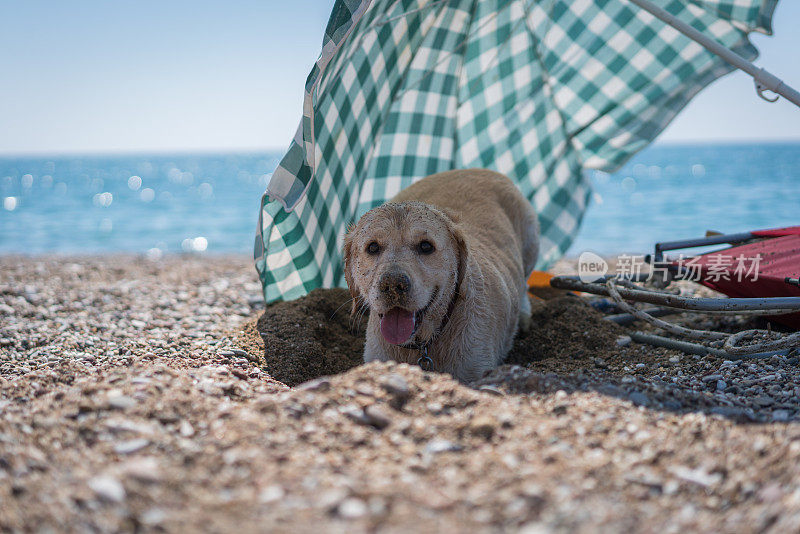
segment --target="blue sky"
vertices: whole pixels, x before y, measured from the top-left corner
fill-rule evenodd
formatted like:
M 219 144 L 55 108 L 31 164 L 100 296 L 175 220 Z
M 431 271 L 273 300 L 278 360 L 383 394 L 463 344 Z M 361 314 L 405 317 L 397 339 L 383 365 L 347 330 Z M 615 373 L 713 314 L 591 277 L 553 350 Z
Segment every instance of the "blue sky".
M 106 0 L 0 0 L 0 153 L 36 153 L 284 149 L 300 117 L 303 82 L 319 52 L 323 32 L 333 0 L 152 1 Z M 750 78 L 737 72 L 702 92 L 660 138 L 671 142 L 731 140 L 800 140 L 800 111 L 785 101 L 770 105 L 756 98 Z M 762 53 L 759 63 L 796 87 L 800 87 L 800 31 L 800 1 L 781 0 L 775 15 L 775 37 L 752 36 Z

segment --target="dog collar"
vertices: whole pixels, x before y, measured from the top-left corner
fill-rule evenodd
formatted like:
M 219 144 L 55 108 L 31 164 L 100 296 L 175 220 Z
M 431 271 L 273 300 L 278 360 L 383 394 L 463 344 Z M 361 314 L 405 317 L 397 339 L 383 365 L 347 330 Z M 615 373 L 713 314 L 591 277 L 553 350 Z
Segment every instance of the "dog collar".
M 420 367 L 425 371 L 429 371 L 433 370 L 433 361 L 428 355 L 428 346 L 432 343 L 436 336 L 423 344 L 413 343 L 407 343 L 402 345 L 398 345 L 399 347 L 411 350 L 417 350 L 419 353 L 419 357 L 416 363 Z

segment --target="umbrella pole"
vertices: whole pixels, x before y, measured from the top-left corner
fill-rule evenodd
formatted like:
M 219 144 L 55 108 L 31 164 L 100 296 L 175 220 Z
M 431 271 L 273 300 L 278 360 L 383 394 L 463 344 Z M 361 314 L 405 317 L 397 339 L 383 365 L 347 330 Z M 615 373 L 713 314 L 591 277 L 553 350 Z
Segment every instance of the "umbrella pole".
M 754 79 L 758 95 L 763 99 L 773 103 L 777 98 L 771 99 L 764 95 L 765 90 L 782 96 L 800 108 L 800 92 L 787 85 L 776 76 L 762 68 L 757 67 L 743 57 L 739 55 L 700 32 L 663 9 L 655 5 L 648 0 L 630 0 L 630 2 L 638 6 L 677 30 L 734 66 L 748 74 Z

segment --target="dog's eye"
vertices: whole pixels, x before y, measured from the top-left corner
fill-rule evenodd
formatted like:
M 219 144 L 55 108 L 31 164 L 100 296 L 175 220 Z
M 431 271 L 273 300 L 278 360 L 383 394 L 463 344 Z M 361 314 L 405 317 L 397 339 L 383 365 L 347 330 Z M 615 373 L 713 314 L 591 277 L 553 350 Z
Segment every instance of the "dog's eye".
M 419 243 L 418 247 L 419 253 L 427 255 L 433 253 L 435 249 L 432 243 L 426 240 L 424 240 Z
M 366 248 L 366 252 L 371 255 L 377 255 L 380 251 L 380 247 L 378 243 L 373 241 L 368 244 Z

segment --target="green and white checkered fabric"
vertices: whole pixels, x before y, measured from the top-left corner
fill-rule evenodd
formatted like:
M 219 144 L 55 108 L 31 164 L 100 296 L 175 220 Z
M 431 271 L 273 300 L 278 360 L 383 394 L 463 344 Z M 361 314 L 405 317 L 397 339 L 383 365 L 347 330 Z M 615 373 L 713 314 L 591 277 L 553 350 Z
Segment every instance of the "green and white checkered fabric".
M 590 195 L 587 168 L 612 172 L 653 140 L 700 89 L 732 69 L 728 64 L 626 0 L 337 0 L 326 32 L 322 54 L 307 80 L 303 117 L 293 143 L 273 175 L 262 202 L 254 256 L 267 301 L 296 298 L 317 287 L 344 286 L 340 252 L 345 229 L 368 210 L 379 205 L 416 180 L 433 173 L 457 168 L 484 167 L 509 175 L 538 211 L 542 233 L 540 268 L 550 264 L 566 251 L 576 234 Z M 658 5 L 748 59 L 758 55 L 746 36 L 751 30 L 771 34 L 771 17 L 777 0 L 653 0 Z

